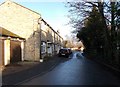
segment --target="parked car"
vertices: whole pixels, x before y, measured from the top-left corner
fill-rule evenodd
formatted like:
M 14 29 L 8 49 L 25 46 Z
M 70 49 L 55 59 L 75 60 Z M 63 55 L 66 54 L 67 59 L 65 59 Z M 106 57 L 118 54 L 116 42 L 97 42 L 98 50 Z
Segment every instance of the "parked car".
M 68 56 L 72 53 L 71 49 L 66 48 L 62 48 L 61 50 L 60 48 L 58 55 L 59 57 L 63 56 L 66 57 L 70 57 Z
M 70 55 L 72 52 L 73 51 L 69 48 L 68 47 L 69 53 Z

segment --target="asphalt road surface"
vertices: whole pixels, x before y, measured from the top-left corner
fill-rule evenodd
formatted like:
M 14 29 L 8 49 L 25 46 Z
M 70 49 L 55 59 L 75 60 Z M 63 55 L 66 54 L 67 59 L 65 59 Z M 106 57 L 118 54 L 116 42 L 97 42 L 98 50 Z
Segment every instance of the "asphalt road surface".
M 22 85 L 120 85 L 120 79 L 115 75 L 114 75 L 110 72 L 106 70 L 101 66 L 95 62 L 88 59 L 84 58 L 80 52 L 75 52 L 68 58 L 62 58 L 62 59 L 59 65 L 57 66 L 53 69 L 47 73 L 41 76 L 36 76 L 35 78 L 29 79 L 21 84 Z

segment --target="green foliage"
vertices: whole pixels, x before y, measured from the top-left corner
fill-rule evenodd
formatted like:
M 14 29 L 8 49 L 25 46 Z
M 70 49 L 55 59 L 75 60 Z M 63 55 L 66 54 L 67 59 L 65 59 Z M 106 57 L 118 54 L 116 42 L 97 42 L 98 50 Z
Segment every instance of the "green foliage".
M 120 67 L 120 2 L 109 2 L 111 1 L 105 2 L 86 2 L 82 1 L 84 2 L 69 3 L 70 8 L 73 8 L 69 11 L 73 14 L 70 15 L 73 16 L 71 21 L 72 26 L 76 29 L 77 33 L 77 37 L 78 37 L 80 41 L 81 39 L 86 49 L 87 52 L 87 50 L 91 53 L 89 54 L 93 54 L 98 53 L 103 55 L 102 59 L 107 63 L 118 64 L 119 64 Z
M 99 12 L 96 7 L 93 7 L 92 12 L 90 12 L 90 16 L 87 18 L 86 23 L 84 28 L 83 26 L 79 32 L 78 30 L 77 37 L 82 40 L 86 48 L 87 49 L 91 49 L 89 48 L 95 49 L 99 48 L 102 44 L 103 46 L 104 35 L 103 26 L 101 16 Z

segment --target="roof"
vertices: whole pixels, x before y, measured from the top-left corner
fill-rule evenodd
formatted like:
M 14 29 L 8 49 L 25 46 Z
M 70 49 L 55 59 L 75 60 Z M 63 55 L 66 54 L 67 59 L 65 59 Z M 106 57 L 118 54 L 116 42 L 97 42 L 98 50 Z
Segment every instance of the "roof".
M 7 29 L 0 27 L 0 36 L 10 37 L 19 38 L 23 39 L 23 38 L 15 34 L 10 31 L 7 30 Z
M 52 27 L 42 18 L 41 20 L 50 28 L 61 38 L 63 39 Z
M 7 0 L 1 4 L 0 5 L 0 6 L 5 3 L 7 2 L 11 2 L 17 5 L 30 11 L 37 14 L 37 15 L 41 15 L 40 14 L 26 7 L 19 4 L 15 2 L 10 0 Z

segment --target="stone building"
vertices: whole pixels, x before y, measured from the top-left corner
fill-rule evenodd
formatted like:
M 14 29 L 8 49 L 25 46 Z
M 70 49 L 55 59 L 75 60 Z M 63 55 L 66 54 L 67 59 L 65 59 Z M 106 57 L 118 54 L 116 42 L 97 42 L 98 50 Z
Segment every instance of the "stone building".
M 42 52 L 42 57 L 47 56 L 45 55 L 50 56 L 57 54 L 57 52 L 62 46 L 63 48 L 63 38 L 49 25 L 43 18 L 41 21 L 41 40 L 42 48 L 41 46 Z
M 22 55 L 21 60 L 39 61 L 44 58 L 45 55 L 54 55 L 56 50 L 58 50 L 58 48 L 62 47 L 62 42 L 63 38 L 56 32 L 53 29 L 45 20 L 44 21 L 40 14 L 25 7 L 15 2 L 8 0 L 4 2 L 0 5 L 0 27 L 2 27 L 2 30 L 5 29 L 8 31 L 12 32 L 15 35 L 20 37 L 11 37 L 13 36 L 9 35 L 9 32 L 7 32 L 8 34 L 7 38 L 9 38 L 9 40 L 8 42 L 12 44 L 12 38 L 13 38 L 20 41 L 20 45 L 22 43 L 22 48 L 21 46 L 22 52 L 21 50 Z M 22 38 L 22 42 L 21 42 L 20 38 Z M 11 55 L 10 53 L 9 57 Z M 9 50 L 11 51 L 10 48 Z
M 40 59 L 40 29 L 39 25 L 40 27 L 39 21 L 41 17 L 40 14 L 37 13 L 16 3 L 9 0 L 5 2 L 0 5 L 0 27 L 2 27 L 8 30 L 21 37 L 25 39 L 24 48 L 24 60 L 34 60 L 36 61 Z

